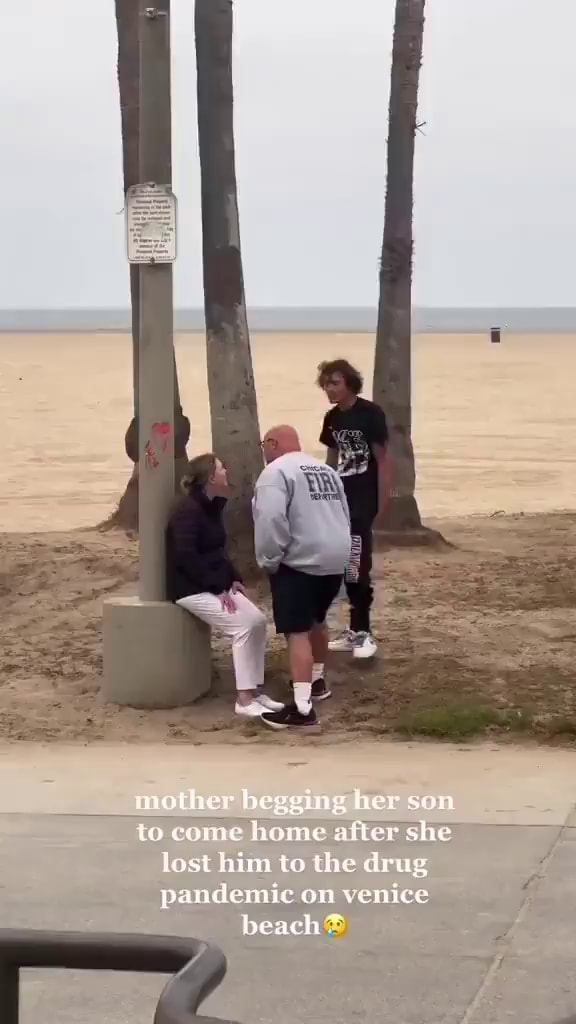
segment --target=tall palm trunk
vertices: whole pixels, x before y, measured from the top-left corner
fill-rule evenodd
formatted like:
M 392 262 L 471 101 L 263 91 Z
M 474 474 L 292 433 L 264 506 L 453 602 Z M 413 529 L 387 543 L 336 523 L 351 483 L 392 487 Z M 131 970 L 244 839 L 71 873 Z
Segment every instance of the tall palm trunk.
M 121 116 L 124 194 L 133 185 L 139 183 L 139 116 L 140 64 L 139 41 L 139 0 L 115 0 L 115 9 L 118 43 L 118 76 Z M 125 436 L 125 451 L 134 464 L 133 472 L 117 508 L 106 525 L 136 531 L 138 527 L 138 464 L 139 450 L 138 427 L 139 389 L 140 278 L 138 265 L 130 265 L 131 326 L 133 363 L 133 417 Z M 189 439 L 190 425 L 181 408 L 176 361 L 174 356 L 175 434 L 176 481 L 178 485 L 186 464 L 186 445 Z M 169 9 L 170 0 L 164 0 L 164 9 Z
M 211 414 L 213 448 L 229 469 L 233 496 L 228 507 L 228 526 L 233 554 L 239 566 L 248 571 L 253 563 L 253 530 L 251 501 L 255 480 L 262 468 L 257 403 L 247 320 L 241 252 L 235 164 L 232 59 L 233 13 L 231 0 L 196 0 L 195 19 L 197 76 L 198 124 L 202 195 L 203 261 L 209 397 Z
M 387 186 L 383 240 L 379 282 L 380 288 L 373 389 L 373 399 L 384 408 L 390 425 L 390 452 L 392 459 L 392 497 L 387 511 L 379 527 L 389 530 L 421 529 L 421 520 L 415 496 L 415 464 L 411 433 L 411 296 L 413 241 L 413 175 L 419 77 L 423 45 L 425 0 L 396 0 L 389 110 L 389 130 L 387 154 Z

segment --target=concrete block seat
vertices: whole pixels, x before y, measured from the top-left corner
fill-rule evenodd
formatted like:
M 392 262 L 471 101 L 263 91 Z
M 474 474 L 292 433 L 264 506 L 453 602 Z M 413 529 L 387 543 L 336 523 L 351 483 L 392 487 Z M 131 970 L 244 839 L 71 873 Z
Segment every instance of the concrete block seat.
M 102 695 L 106 702 L 138 708 L 167 709 L 191 704 L 209 691 L 211 683 L 211 660 L 210 629 L 184 610 L 169 602 L 142 602 L 138 597 L 121 597 L 105 602 L 103 621 L 104 660 Z

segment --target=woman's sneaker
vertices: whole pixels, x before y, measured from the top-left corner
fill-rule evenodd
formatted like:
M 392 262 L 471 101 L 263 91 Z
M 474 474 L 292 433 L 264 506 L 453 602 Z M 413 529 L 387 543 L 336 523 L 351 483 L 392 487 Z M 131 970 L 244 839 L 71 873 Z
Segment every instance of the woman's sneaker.
M 253 699 L 249 704 L 243 705 L 236 701 L 235 712 L 238 717 L 249 719 L 253 719 L 260 718 L 265 710 L 263 706 L 257 699 Z
M 257 701 L 265 711 L 272 712 L 282 711 L 286 704 L 274 700 L 266 694 L 262 692 L 259 692 L 256 698 Z
M 329 642 L 328 647 L 331 652 L 342 653 L 353 653 L 358 634 L 351 630 L 346 630 L 342 635 Z
M 356 634 L 353 649 L 353 657 L 359 659 L 368 659 L 373 657 L 377 651 L 377 645 L 371 634 L 366 632 L 361 632 Z
M 318 725 L 318 720 L 315 712 L 312 707 L 307 715 L 302 714 L 295 705 L 286 705 L 281 712 L 271 713 L 264 712 L 261 717 L 262 721 L 271 728 L 275 730 L 282 730 L 290 728 L 296 728 L 305 731 Z

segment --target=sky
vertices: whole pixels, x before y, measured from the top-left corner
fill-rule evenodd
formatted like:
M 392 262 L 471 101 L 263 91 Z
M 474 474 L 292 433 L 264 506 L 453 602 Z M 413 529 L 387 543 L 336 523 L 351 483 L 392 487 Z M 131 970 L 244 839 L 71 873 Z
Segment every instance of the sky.
M 419 111 L 424 133 L 418 134 L 416 155 L 414 303 L 419 306 L 576 306 L 574 243 L 576 236 L 576 68 L 572 52 L 576 29 L 576 2 L 565 0 L 428 0 Z M 394 0 L 236 0 L 234 65 L 236 144 L 242 249 L 249 306 L 372 306 L 376 303 L 385 193 L 387 118 Z M 129 299 L 124 229 L 120 130 L 113 0 L 18 0 L 3 9 L 0 42 L 0 308 L 126 307 Z M 193 0 L 172 0 L 174 187 L 179 203 L 178 259 L 175 268 L 175 302 L 180 307 L 202 307 L 199 164 L 197 147 Z

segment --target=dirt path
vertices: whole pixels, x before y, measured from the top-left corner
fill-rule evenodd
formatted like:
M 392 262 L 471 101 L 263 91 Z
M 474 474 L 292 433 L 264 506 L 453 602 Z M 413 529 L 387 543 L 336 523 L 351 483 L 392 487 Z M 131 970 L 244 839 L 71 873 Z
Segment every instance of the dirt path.
M 381 641 L 380 658 L 361 668 L 344 657 L 334 661 L 331 676 L 335 698 L 322 707 L 323 736 L 306 742 L 323 743 L 392 732 L 460 738 L 488 731 L 573 742 L 576 738 L 576 690 L 573 677 L 576 646 L 576 513 L 555 515 L 476 517 L 432 523 L 456 546 L 449 551 L 407 550 L 380 553 L 376 559 L 377 600 L 373 625 Z M 215 642 L 214 695 L 189 708 L 159 712 L 141 712 L 102 705 L 99 695 L 102 602 L 109 594 L 132 591 L 137 573 L 137 545 L 123 537 L 83 531 L 64 534 L 3 534 L 0 559 L 1 666 L 0 671 L 0 735 L 3 739 L 72 741 L 290 743 L 295 740 L 263 732 L 260 726 L 235 722 L 231 710 L 231 676 L 229 655 Z M 282 695 L 286 676 L 282 643 L 271 631 L 268 665 L 272 689 Z M 333 615 L 333 626 L 346 624 L 344 604 Z

